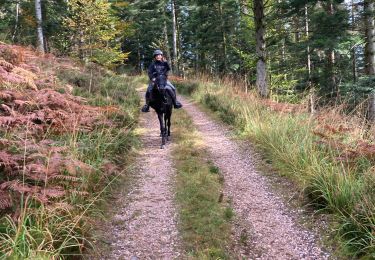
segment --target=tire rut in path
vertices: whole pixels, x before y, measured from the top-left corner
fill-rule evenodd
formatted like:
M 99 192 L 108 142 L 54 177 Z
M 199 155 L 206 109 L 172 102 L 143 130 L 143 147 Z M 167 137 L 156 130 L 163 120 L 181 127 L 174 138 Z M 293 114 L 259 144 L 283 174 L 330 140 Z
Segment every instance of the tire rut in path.
M 135 256 L 135 259 L 174 259 L 181 258 L 180 247 L 176 221 L 177 217 L 174 203 L 173 182 L 175 172 L 172 165 L 171 152 L 171 145 L 167 145 L 165 149 L 160 149 L 159 125 L 156 114 L 153 112 L 141 115 L 140 125 L 145 131 L 141 138 L 143 145 L 142 153 L 137 160 L 137 183 L 125 197 L 120 200 L 120 207 L 112 221 L 111 230 L 108 230 L 111 236 L 111 255 L 103 259 L 130 259 Z
M 235 218 L 233 228 L 233 244 L 231 249 L 237 258 L 256 259 L 328 259 L 329 255 L 322 250 L 316 243 L 317 238 L 315 234 L 305 229 L 296 223 L 297 216 L 287 208 L 282 199 L 273 193 L 266 178 L 256 171 L 251 154 L 242 152 L 240 146 L 228 136 L 229 131 L 224 127 L 216 123 L 197 108 L 192 102 L 180 97 L 185 109 L 192 118 L 211 154 L 216 165 L 224 175 L 224 195 L 230 199 L 235 213 Z

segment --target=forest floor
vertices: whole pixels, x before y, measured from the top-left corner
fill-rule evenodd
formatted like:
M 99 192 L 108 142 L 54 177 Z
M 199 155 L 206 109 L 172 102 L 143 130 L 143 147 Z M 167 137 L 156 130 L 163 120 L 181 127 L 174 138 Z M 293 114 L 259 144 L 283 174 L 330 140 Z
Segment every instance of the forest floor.
M 254 153 L 232 137 L 231 132 L 226 126 L 221 125 L 201 111 L 196 104 L 181 97 L 185 111 L 189 114 L 197 128 L 209 152 L 213 162 L 224 176 L 224 198 L 231 202 L 235 215 L 232 222 L 232 241 L 228 241 L 230 255 L 238 259 L 331 259 L 330 255 L 320 247 L 320 236 L 304 227 L 301 223 L 301 212 L 288 206 L 285 199 L 273 189 L 272 182 L 266 175 L 259 173 L 255 165 Z M 100 259 L 190 259 L 182 249 L 183 242 L 178 227 L 178 208 L 176 204 L 174 191 L 175 171 L 171 154 L 173 143 L 166 146 L 164 150 L 160 150 L 159 126 L 155 112 L 142 114 L 140 125 L 143 147 L 136 164 L 137 169 L 132 187 L 123 194 L 119 195 L 117 201 L 113 205 L 113 217 L 105 229 L 107 242 L 110 246 L 110 252 L 100 254 Z

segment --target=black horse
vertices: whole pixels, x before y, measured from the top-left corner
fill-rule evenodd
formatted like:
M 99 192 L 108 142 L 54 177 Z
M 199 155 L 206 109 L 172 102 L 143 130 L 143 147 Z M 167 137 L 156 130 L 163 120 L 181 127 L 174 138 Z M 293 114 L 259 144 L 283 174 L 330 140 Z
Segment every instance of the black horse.
M 171 119 L 173 107 L 173 103 L 172 99 L 166 90 L 165 84 L 158 84 L 157 82 L 153 84 L 152 96 L 149 104 L 157 113 L 160 125 L 160 130 L 161 134 L 160 134 L 162 138 L 161 149 L 163 149 L 166 143 L 169 139 L 170 135 Z

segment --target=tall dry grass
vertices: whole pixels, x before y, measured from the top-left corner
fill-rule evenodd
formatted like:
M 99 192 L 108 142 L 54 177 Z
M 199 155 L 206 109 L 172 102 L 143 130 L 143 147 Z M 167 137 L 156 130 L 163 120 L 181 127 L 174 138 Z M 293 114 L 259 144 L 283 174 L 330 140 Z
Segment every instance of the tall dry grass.
M 189 94 L 195 99 L 210 109 L 225 122 L 233 126 L 236 132 L 240 135 L 251 140 L 258 145 L 278 169 L 279 173 L 293 179 L 304 193 L 309 202 L 320 212 L 330 213 L 339 224 L 337 235 L 341 246 L 338 251 L 352 256 L 375 257 L 375 186 L 374 182 L 375 170 L 375 161 L 374 126 L 369 125 L 357 114 L 345 115 L 343 107 L 330 107 L 320 110 L 315 116 L 305 113 L 306 109 L 305 105 L 282 104 L 268 100 L 262 100 L 257 98 L 256 94 L 250 91 L 246 94 L 236 82 L 228 84 L 224 81 L 213 82 L 209 79 L 205 78 L 193 81 L 176 81 L 179 92 Z

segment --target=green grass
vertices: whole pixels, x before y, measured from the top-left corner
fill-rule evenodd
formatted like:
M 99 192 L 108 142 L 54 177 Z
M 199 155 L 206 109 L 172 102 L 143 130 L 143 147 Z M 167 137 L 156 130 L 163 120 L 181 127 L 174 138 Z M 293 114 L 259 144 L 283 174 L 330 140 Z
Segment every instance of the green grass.
M 19 217 L 15 220 L 6 215 L 0 217 L 0 259 L 76 259 L 81 257 L 86 249 L 91 247 L 91 234 L 93 217 L 102 215 L 98 207 L 98 203 L 107 197 L 112 186 L 127 167 L 126 162 L 133 148 L 139 144 L 133 129 L 137 122 L 139 112 L 139 97 L 135 88 L 144 80 L 139 78 L 127 78 L 110 74 L 105 74 L 96 78 L 95 87 L 89 90 L 87 83 L 89 76 L 84 73 L 64 71 L 64 73 L 60 73 L 60 80 L 64 82 L 75 82 L 76 77 L 81 79 L 79 87 L 75 86 L 74 94 L 86 97 L 90 104 L 100 106 L 116 106 L 120 108 L 117 112 L 108 114 L 108 118 L 116 122 L 110 127 L 103 125 L 99 125 L 89 132 L 76 131 L 72 133 L 62 135 L 46 134 L 46 138 L 55 140 L 59 145 L 69 147 L 67 153 L 74 159 L 79 160 L 89 165 L 92 169 L 89 173 L 79 172 L 76 183 L 67 181 L 66 185 L 74 185 L 74 192 L 68 194 L 56 204 L 48 205 L 37 203 L 31 198 L 25 197 L 20 208 Z M 117 166 L 117 172 L 107 172 L 105 166 L 109 163 Z M 80 195 L 80 191 L 86 194 Z
M 221 191 L 223 187 L 223 179 L 218 168 L 209 161 L 207 152 L 190 119 L 184 111 L 178 111 L 174 116 L 174 129 L 173 131 L 176 144 L 173 153 L 177 171 L 177 185 L 176 190 L 180 213 L 180 229 L 186 249 L 189 253 L 190 257 L 196 259 L 229 259 L 230 257 L 226 249 L 230 238 L 230 221 L 234 214 L 228 203 L 221 200 Z
M 339 225 L 336 231 L 338 239 L 338 253 L 351 256 L 362 257 L 366 259 L 375 258 L 375 218 L 374 173 L 372 165 L 367 159 L 360 159 L 349 165 L 336 160 L 338 154 L 337 150 L 320 144 L 317 136 L 313 132 L 318 123 L 305 114 L 293 114 L 273 112 L 253 96 L 236 94 L 229 87 L 208 82 L 190 82 L 186 84 L 180 82 L 178 92 L 191 94 L 193 98 L 215 113 L 221 120 L 231 125 L 239 135 L 252 141 L 259 148 L 281 175 L 288 177 L 296 183 L 300 190 L 304 191 L 308 200 L 318 211 L 332 215 Z

